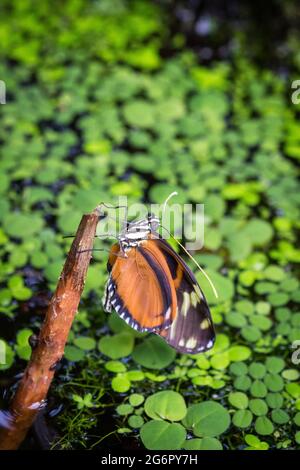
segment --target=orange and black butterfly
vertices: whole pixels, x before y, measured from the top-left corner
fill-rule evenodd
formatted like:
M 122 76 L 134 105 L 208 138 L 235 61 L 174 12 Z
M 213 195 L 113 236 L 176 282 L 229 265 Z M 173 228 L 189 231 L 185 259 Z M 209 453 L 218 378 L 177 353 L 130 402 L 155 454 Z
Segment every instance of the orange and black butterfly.
M 128 223 L 118 237 L 118 242 L 111 247 L 108 264 L 109 277 L 103 302 L 105 310 L 109 312 L 113 309 L 134 329 L 141 332 L 152 332 L 161 336 L 170 345 L 182 353 L 196 354 L 212 348 L 215 338 L 215 334 L 209 308 L 204 295 L 192 271 L 183 260 L 173 249 L 157 232 L 160 222 L 158 218 L 150 213 L 147 218 L 136 222 Z

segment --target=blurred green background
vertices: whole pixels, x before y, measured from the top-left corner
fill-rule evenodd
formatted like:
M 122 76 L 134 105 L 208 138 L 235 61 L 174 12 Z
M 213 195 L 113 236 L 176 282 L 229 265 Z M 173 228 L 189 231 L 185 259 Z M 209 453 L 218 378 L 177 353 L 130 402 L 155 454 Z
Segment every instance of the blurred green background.
M 27 337 L 38 330 L 71 242 L 61 236 L 75 231 L 82 214 L 91 210 L 102 200 L 112 203 L 119 196 L 127 196 L 130 202 L 162 202 L 169 193 L 178 190 L 180 202 L 205 203 L 205 248 L 195 256 L 215 282 L 220 297 L 217 302 L 201 274 L 196 274 L 210 303 L 218 334 L 215 348 L 203 356 L 178 355 L 155 336 L 138 335 L 114 315 L 105 315 L 100 304 L 106 278 L 106 255 L 96 253 L 89 272 L 83 300 L 71 332 L 66 352 L 41 419 L 44 433 L 33 431 L 23 447 L 36 448 L 128 448 L 145 447 L 149 449 L 237 449 L 300 448 L 300 401 L 299 366 L 292 358 L 294 341 L 300 341 L 299 234 L 300 202 L 298 162 L 300 157 L 300 106 L 291 102 L 292 81 L 300 78 L 299 10 L 296 1 L 272 1 L 264 5 L 249 1 L 239 2 L 84 0 L 53 1 L 5 0 L 1 1 L 0 56 L 0 79 L 6 83 L 6 104 L 0 105 L 1 126 L 0 197 L 0 248 L 2 256 L 0 302 L 0 343 L 7 350 L 6 364 L 0 365 L 1 407 L 5 408 L 30 354 Z M 48 436 L 51 428 L 57 430 L 54 441 Z

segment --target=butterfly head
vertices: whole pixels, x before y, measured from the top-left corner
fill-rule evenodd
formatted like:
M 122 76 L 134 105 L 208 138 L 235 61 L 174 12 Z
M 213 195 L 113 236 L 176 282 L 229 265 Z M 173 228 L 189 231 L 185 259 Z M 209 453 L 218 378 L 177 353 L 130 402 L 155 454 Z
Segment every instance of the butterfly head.
M 127 222 L 126 225 L 120 233 L 118 237 L 119 242 L 123 248 L 130 248 L 138 246 L 142 242 L 149 239 L 150 234 L 154 234 L 160 225 L 160 219 L 153 214 L 152 213 L 148 213 L 147 217 L 133 222 Z

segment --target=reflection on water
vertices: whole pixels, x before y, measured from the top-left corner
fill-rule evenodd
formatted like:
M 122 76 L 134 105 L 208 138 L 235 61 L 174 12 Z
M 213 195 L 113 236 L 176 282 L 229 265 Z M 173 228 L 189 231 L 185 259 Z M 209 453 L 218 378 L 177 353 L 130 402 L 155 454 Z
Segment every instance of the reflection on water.
M 38 401 L 31 404 L 28 408 L 28 409 L 33 410 L 41 410 L 46 407 L 47 401 L 45 400 L 40 400 L 42 401 Z
M 5 410 L 0 410 L 0 429 L 2 429 L 2 428 L 11 430 L 13 429 L 14 417 L 9 411 Z

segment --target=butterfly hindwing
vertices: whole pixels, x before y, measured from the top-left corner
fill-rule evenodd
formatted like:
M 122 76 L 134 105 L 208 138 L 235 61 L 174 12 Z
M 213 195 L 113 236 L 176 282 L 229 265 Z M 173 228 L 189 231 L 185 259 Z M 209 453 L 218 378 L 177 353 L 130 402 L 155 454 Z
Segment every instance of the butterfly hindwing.
M 177 298 L 177 314 L 175 319 L 169 328 L 158 332 L 169 344 L 180 352 L 185 353 L 196 353 L 203 352 L 209 349 L 213 346 L 215 338 L 215 333 L 208 305 L 204 295 L 193 273 L 183 260 L 164 239 L 160 239 L 155 241 L 164 254 L 168 264 L 176 290 Z

